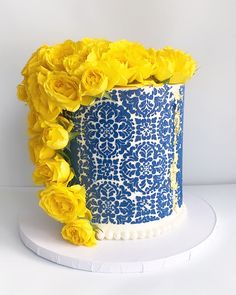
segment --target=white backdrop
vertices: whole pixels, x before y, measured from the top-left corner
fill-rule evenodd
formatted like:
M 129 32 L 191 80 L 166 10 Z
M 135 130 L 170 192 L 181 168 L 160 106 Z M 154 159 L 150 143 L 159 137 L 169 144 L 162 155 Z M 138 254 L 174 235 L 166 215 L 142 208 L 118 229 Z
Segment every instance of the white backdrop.
M 199 70 L 196 76 L 187 84 L 186 93 L 184 132 L 184 183 L 189 184 L 228 183 L 236 182 L 236 94 L 235 90 L 236 48 L 236 1 L 232 0 L 132 0 L 82 0 L 9 0 L 1 2 L 0 15 L 0 59 L 1 63 L 0 70 L 1 99 L 0 118 L 1 149 L 0 158 L 0 186 L 32 186 L 31 175 L 32 168 L 27 151 L 26 126 L 26 107 L 16 99 L 16 84 L 21 81 L 20 71 L 31 54 L 35 50 L 43 43 L 51 44 L 62 42 L 66 39 L 78 40 L 83 37 L 101 37 L 115 40 L 124 38 L 134 41 L 139 41 L 149 47 L 162 47 L 168 45 L 182 49 L 192 54 L 199 64 Z

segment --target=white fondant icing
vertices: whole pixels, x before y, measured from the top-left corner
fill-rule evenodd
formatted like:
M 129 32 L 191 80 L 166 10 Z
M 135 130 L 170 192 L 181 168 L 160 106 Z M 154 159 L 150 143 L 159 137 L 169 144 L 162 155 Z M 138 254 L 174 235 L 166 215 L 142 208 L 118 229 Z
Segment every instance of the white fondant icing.
M 146 223 L 138 224 L 96 224 L 101 230 L 101 232 L 99 231 L 96 236 L 99 240 L 105 239 L 110 240 L 114 239 L 115 240 L 119 240 L 140 239 L 156 237 L 165 233 L 169 232 L 171 229 L 179 224 L 186 214 L 186 207 L 184 204 L 180 207 L 182 208 L 176 207 L 171 215 L 163 218 L 163 219 Z

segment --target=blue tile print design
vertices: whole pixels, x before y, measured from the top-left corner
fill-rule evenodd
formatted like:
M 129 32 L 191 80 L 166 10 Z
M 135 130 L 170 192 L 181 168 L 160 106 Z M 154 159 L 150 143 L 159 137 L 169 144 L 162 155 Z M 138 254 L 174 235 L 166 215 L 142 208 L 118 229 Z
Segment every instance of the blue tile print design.
M 175 91 L 179 90 L 180 95 L 184 96 L 184 86 L 163 85 L 162 87 L 146 87 L 135 89 L 113 89 L 110 93 L 111 98 L 96 99 L 91 106 L 81 106 L 76 113 L 64 112 L 64 116 L 74 121 L 74 131 L 79 131 L 79 136 L 70 143 L 70 156 L 76 175 L 74 182 L 85 185 L 87 193 L 87 205 L 93 215 L 93 222 L 121 224 L 129 223 L 136 224 L 157 220 L 172 214 L 173 202 L 173 192 L 170 186 L 170 167 L 174 157 L 174 117 L 176 108 L 180 109 L 180 132 L 177 138 L 177 145 L 178 161 L 177 166 L 179 170 L 177 174 L 178 189 L 176 193 L 180 207 L 182 203 L 182 161 L 183 121 L 183 99 L 175 100 Z
M 91 152 L 96 153 L 100 155 L 105 157 L 115 155 L 124 151 L 129 143 L 133 133 L 133 126 L 131 118 L 130 120 L 130 115 L 123 107 L 116 104 L 112 102 L 105 102 L 91 107 L 90 112 L 86 113 L 85 118 L 86 123 L 85 128 L 86 137 L 87 145 L 91 147 Z
M 144 193 L 148 193 L 158 188 L 159 183 L 162 179 L 167 167 L 167 161 L 166 156 L 164 152 L 160 152 L 160 146 L 153 143 L 148 142 L 144 142 L 128 149 L 123 155 L 123 158 L 120 171 L 121 171 L 121 178 L 126 186 L 133 190 L 138 191 Z
M 93 213 L 93 222 L 100 222 L 101 218 L 103 223 L 118 223 L 116 224 L 130 223 L 132 217 L 134 213 L 134 207 L 131 200 L 126 196 L 130 196 L 130 192 L 125 190 L 123 185 L 118 186 L 115 184 L 106 181 L 101 185 L 95 183 L 87 192 L 87 199 L 88 197 L 87 205 Z M 99 193 L 99 198 L 96 197 Z
M 136 141 L 147 140 L 156 140 L 157 138 L 157 118 L 153 117 L 155 118 L 146 118 L 142 119 L 138 118 L 135 119 L 136 123 L 139 127 L 139 129 L 137 129 Z

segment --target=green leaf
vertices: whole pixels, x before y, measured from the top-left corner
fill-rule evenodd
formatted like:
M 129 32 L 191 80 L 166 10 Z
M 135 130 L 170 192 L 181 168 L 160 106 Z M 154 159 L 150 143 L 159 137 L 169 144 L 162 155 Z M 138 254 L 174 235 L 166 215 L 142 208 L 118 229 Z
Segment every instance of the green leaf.
M 168 84 L 170 80 L 170 78 L 169 78 L 165 80 L 160 83 L 167 84 Z
M 106 91 L 104 92 L 102 97 L 108 98 L 109 99 L 113 99 L 108 91 Z
M 69 163 L 70 167 L 72 167 L 70 158 L 69 157 L 63 150 L 57 150 L 57 153 L 61 156 Z
M 69 135 L 69 139 L 70 141 L 77 137 L 79 134 L 79 132 L 77 131 L 75 132 L 71 132 Z

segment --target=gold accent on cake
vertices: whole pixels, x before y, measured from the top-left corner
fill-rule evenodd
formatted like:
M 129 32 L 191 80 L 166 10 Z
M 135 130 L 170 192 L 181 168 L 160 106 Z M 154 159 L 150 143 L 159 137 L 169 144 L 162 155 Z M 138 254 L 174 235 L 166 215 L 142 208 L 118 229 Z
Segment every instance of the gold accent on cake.
M 174 159 L 171 165 L 170 172 L 171 184 L 171 188 L 173 191 L 177 190 L 178 186 L 177 180 L 176 179 L 176 175 L 179 170 L 177 167 L 178 158 L 178 154 L 176 153 L 174 153 Z
M 180 124 L 180 112 L 178 108 L 178 100 L 183 98 L 184 97 L 179 94 L 179 88 L 175 93 L 176 108 L 174 118 L 174 158 L 170 168 L 170 172 L 171 188 L 173 192 L 173 209 L 175 212 L 178 208 L 178 199 L 176 193 L 176 192 L 178 188 L 177 178 L 177 174 L 179 170 L 177 166 L 178 161 L 177 144 L 177 138 L 179 134 L 181 129 Z

